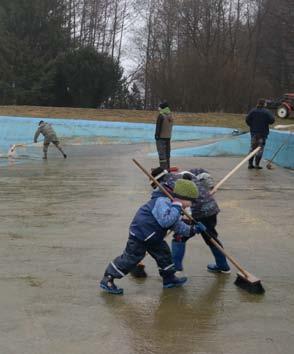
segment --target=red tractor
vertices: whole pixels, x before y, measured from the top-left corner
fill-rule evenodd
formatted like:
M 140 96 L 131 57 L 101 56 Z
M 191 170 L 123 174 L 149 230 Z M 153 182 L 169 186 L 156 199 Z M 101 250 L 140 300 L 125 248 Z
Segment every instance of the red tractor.
M 280 118 L 284 119 L 288 117 L 294 109 L 294 93 L 286 93 L 281 97 L 275 100 L 266 100 L 266 108 L 270 109 L 271 110 L 275 110 L 277 116 Z

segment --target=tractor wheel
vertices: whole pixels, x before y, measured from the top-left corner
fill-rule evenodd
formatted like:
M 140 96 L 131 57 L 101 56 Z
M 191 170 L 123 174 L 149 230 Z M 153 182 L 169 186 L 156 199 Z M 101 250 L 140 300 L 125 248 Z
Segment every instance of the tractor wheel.
M 288 117 L 289 113 L 289 111 L 287 107 L 283 105 L 279 107 L 278 106 L 277 112 L 277 116 L 280 118 L 284 119 Z

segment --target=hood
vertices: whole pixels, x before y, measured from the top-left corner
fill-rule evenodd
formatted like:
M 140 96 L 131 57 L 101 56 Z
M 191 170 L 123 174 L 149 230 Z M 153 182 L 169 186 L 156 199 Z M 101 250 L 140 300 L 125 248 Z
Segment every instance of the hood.
M 151 199 L 162 197 L 166 197 L 167 199 L 167 196 L 158 188 L 154 189 L 151 195 Z M 163 184 L 163 186 L 167 191 L 168 192 L 171 194 L 172 194 L 172 190 L 167 184 Z
M 161 109 L 159 110 L 160 114 L 165 115 L 167 115 L 171 113 L 171 111 L 169 107 L 165 107 L 167 108 Z

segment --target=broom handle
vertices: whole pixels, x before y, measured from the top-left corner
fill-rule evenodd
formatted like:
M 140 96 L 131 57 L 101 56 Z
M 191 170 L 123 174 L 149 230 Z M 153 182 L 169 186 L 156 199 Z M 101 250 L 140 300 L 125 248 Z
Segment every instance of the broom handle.
M 219 181 L 211 191 L 210 194 L 213 195 L 223 183 L 237 171 L 242 165 L 258 152 L 261 148 L 262 147 L 258 147 L 249 154 L 234 168 L 220 181 Z
M 271 164 L 272 163 L 274 159 L 282 148 L 286 143 L 285 141 L 284 143 L 282 143 L 272 157 L 269 161 L 268 164 Z
M 208 232 L 205 232 L 210 241 L 219 251 L 223 253 L 238 270 L 247 278 L 248 276 L 248 272 L 242 268 L 240 264 L 231 256 L 227 254 L 225 250 L 218 244 Z M 153 181 L 156 185 L 169 199 L 173 201 L 174 197 L 154 178 L 137 160 L 133 158 L 132 160 L 144 173 L 149 179 Z M 182 211 L 185 216 L 195 223 L 196 223 L 196 221 L 186 210 L 182 208 Z
M 288 144 L 292 135 L 293 132 L 292 131 L 289 135 L 289 137 L 282 143 L 274 154 L 271 159 L 268 163 L 269 164 L 271 164 L 272 163 L 274 159 L 277 155 L 284 145 Z

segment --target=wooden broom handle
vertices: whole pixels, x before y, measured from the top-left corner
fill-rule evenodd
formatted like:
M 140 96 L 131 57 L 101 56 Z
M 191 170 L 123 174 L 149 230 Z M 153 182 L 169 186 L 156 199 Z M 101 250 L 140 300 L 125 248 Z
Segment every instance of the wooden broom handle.
M 210 241 L 219 251 L 225 255 L 236 268 L 247 278 L 250 274 L 245 270 L 243 268 L 232 256 L 228 255 L 226 251 L 218 244 L 208 232 L 205 232 L 207 236 L 208 236 Z M 140 163 L 133 158 L 132 160 L 145 174 L 149 179 L 153 181 L 160 190 L 169 198 L 173 201 L 174 199 L 172 195 L 151 175 Z M 182 210 L 183 214 L 189 218 L 192 222 L 197 223 L 197 222 L 186 210 L 182 208 Z
M 262 147 L 258 147 L 249 154 L 235 167 L 220 181 L 217 183 L 211 191 L 210 194 L 213 195 L 225 181 L 235 173 L 242 165 L 258 152 L 261 148 Z

